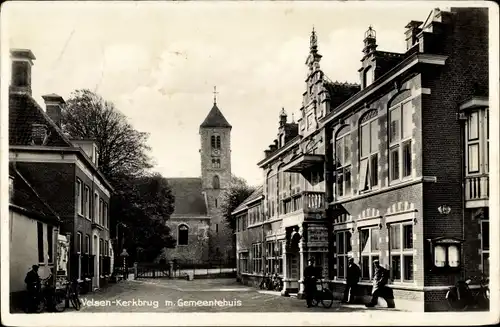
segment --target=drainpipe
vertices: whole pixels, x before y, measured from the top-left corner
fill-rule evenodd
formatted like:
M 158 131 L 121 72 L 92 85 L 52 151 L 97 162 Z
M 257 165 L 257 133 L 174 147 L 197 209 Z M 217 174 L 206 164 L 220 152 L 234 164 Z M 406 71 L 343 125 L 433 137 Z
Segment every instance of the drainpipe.
M 333 268 L 334 262 L 333 258 L 335 249 L 334 250 L 333 237 L 333 214 L 330 208 L 330 204 L 333 200 L 333 146 L 331 142 L 333 134 L 331 124 L 327 124 L 324 129 L 325 135 L 325 158 L 324 163 L 325 185 L 325 210 L 327 226 L 328 238 L 328 277 L 331 281 L 334 277 L 333 274 L 334 270 Z
M 463 268 L 461 274 L 462 279 L 465 279 L 466 274 L 465 272 L 466 268 L 464 258 L 465 260 L 465 249 L 466 245 L 465 238 L 465 223 L 466 215 L 465 210 L 466 212 L 465 200 L 466 202 L 465 195 L 466 195 L 465 170 L 465 120 L 461 119 L 459 111 L 457 115 L 459 118 L 458 123 L 459 121 L 460 137 L 460 173 L 462 193 L 462 199 L 461 203 L 462 207 L 462 238 L 464 241 L 461 252 L 461 264 Z

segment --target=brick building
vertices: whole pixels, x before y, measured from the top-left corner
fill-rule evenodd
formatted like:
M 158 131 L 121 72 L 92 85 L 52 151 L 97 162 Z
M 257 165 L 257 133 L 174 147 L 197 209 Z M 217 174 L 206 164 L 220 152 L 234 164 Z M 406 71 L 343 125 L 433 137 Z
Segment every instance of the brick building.
M 44 203 L 46 203 L 61 220 L 60 234 L 70 236 L 69 277 L 77 279 L 90 289 L 101 287 L 111 274 L 113 256 L 109 228 L 109 204 L 112 188 L 97 166 L 98 149 L 92 140 L 71 140 L 61 131 L 61 113 L 64 108 L 64 100 L 55 93 L 43 96 L 47 110 L 43 110 L 33 98 L 31 92 L 31 78 L 34 55 L 30 50 L 14 49 L 11 52 L 12 66 L 12 77 L 9 93 L 9 160 L 16 173 L 26 179 Z M 54 248 L 59 240 L 53 236 Z M 39 263 L 34 261 L 30 265 Z
M 191 178 L 167 178 L 175 199 L 174 211 L 167 223 L 177 241 L 176 248 L 166 249 L 166 258 L 170 260 L 175 259 L 181 264 L 196 264 L 211 261 L 219 261 L 230 262 L 234 260 L 232 231 L 228 228 L 220 213 L 219 202 L 221 191 L 228 187 L 231 177 L 231 131 L 232 127 L 228 122 L 218 107 L 214 97 L 214 105 L 199 128 L 200 139 L 201 177 Z
M 453 8 L 448 11 L 433 10 L 424 21 L 410 21 L 406 27 L 407 50 L 402 54 L 377 50 L 376 32 L 370 26 L 365 35 L 360 72 L 360 86 L 344 85 L 330 82 L 320 68 L 316 33 L 311 36 L 311 51 L 306 63 L 309 69 L 298 128 L 288 139 L 283 136 L 281 127 L 276 141 L 266 152 L 266 158 L 258 164 L 265 172 L 263 223 L 269 227 L 267 233 L 284 241 L 281 256 L 286 293 L 303 291 L 300 283 L 307 258 L 314 256 L 328 278 L 333 291 L 338 295 L 343 291 L 348 257 L 352 256 L 362 269 L 361 294 L 365 301 L 369 298 L 374 258 L 389 268 L 396 305 L 418 311 L 446 310 L 445 293 L 458 279 L 483 272 L 488 274 L 489 237 L 488 212 L 488 10 L 479 8 Z M 263 238 L 246 241 L 259 244 Z

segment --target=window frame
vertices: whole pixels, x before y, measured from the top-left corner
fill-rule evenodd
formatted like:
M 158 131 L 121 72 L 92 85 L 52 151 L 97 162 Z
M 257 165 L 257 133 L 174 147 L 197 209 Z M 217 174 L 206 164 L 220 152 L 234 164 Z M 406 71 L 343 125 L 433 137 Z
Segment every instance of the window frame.
M 85 184 L 84 187 L 83 199 L 84 205 L 83 216 L 89 220 L 91 219 L 91 199 L 90 195 L 91 193 L 90 188 L 89 186 Z
M 379 167 L 379 157 L 380 139 L 377 132 L 374 145 L 373 133 L 379 131 L 379 117 L 378 110 L 374 109 L 371 109 L 362 116 L 361 120 L 368 115 L 375 115 L 369 118 L 364 122 L 360 121 L 358 134 L 359 136 L 359 176 L 358 193 L 368 192 L 375 189 L 378 189 L 380 184 Z M 364 126 L 369 126 L 367 135 L 368 141 L 368 152 L 364 155 L 363 146 L 363 139 L 364 135 L 363 130 Z M 376 159 L 377 163 L 376 168 L 372 167 L 374 158 Z
M 343 230 L 335 231 L 335 243 L 337 251 L 336 255 L 337 259 L 336 272 L 336 278 L 340 280 L 345 280 L 347 276 L 348 260 L 349 256 L 352 251 L 352 234 L 350 230 L 346 229 L 347 230 Z M 340 235 L 342 235 L 343 250 L 340 250 Z M 341 259 L 343 264 L 343 271 L 341 276 L 340 272 L 340 263 Z
M 267 194 L 267 210 L 268 214 L 267 219 L 270 219 L 278 215 L 278 205 L 277 200 L 278 202 L 277 193 L 277 184 L 278 180 L 277 173 L 275 172 L 270 172 L 268 175 L 266 182 Z
M 77 214 L 81 216 L 83 216 L 83 204 L 84 206 L 83 199 L 83 183 L 81 179 L 77 178 L 76 179 L 76 196 L 77 210 Z
M 88 234 L 85 235 L 84 250 L 84 254 L 90 254 L 90 235 Z
M 76 235 L 75 246 L 76 244 L 75 251 L 77 254 L 81 254 L 82 253 L 83 245 L 83 236 L 81 232 L 77 232 Z
M 414 164 L 413 159 L 413 146 L 414 142 L 413 137 L 413 110 L 412 99 L 405 99 L 392 106 L 388 110 L 388 119 L 389 123 L 388 128 L 389 158 L 389 184 L 392 184 L 412 179 L 413 177 Z M 392 123 L 391 114 L 397 111 L 399 112 L 399 118 L 397 126 L 398 136 L 396 139 L 392 140 Z M 406 160 L 406 158 L 403 153 L 403 150 L 408 144 L 410 148 L 409 172 L 408 176 L 404 176 Z M 405 135 L 405 105 L 409 105 L 410 117 L 410 131 L 408 135 Z M 394 161 L 392 153 L 397 151 L 397 161 L 398 165 L 397 170 L 397 176 L 395 176 L 394 169 Z
M 37 224 L 37 238 L 38 258 L 38 263 L 43 265 L 45 262 L 44 241 L 44 225 L 43 223 L 38 221 Z
M 262 242 L 257 242 L 259 243 L 253 243 L 252 246 L 251 258 L 252 260 L 252 270 L 254 274 L 262 274 L 262 268 L 263 270 L 262 263 Z
M 489 263 L 487 269 L 485 269 L 485 263 L 484 265 L 485 259 L 485 253 L 487 257 L 487 260 L 489 260 L 490 254 L 490 237 L 489 230 L 490 228 L 489 219 L 483 219 L 480 221 L 481 241 L 481 269 L 482 273 L 488 276 L 490 275 L 489 272 Z M 489 247 L 485 248 L 484 236 L 483 238 L 484 232 L 484 228 L 483 224 L 487 224 L 488 226 L 488 246 Z
M 101 197 L 100 196 L 99 203 L 99 211 L 98 220 L 98 224 L 102 226 L 103 224 L 104 205 L 104 199 Z
M 188 246 L 189 244 L 189 226 L 186 224 L 179 224 L 177 227 L 177 245 L 180 246 Z M 181 230 L 185 236 L 185 242 L 182 242 L 182 245 L 181 242 Z
M 248 266 L 249 256 L 249 252 L 247 251 L 243 252 L 242 251 L 239 255 L 239 267 L 240 273 L 249 273 Z
M 415 283 L 415 278 L 413 269 L 414 265 L 414 242 L 413 238 L 414 232 L 414 226 L 412 221 L 404 221 L 402 222 L 394 222 L 387 225 L 388 229 L 389 241 L 389 260 L 390 264 L 389 267 L 390 277 L 393 282 L 402 283 Z M 405 226 L 410 226 L 412 231 L 411 236 L 411 240 L 412 248 L 405 248 Z M 412 263 L 411 279 L 406 279 L 406 271 L 405 258 L 411 257 Z M 397 242 L 399 248 L 393 250 L 392 245 L 396 243 L 394 243 L 393 232 L 392 228 L 397 226 L 399 230 L 399 236 Z M 394 276 L 393 267 L 393 257 L 397 256 L 399 257 L 399 276 Z
M 335 195 L 339 198 L 351 197 L 353 193 L 352 172 L 352 139 L 350 126 L 346 125 L 341 128 L 337 133 L 335 139 L 335 156 L 334 160 L 335 164 Z M 346 159 L 346 154 L 349 154 L 348 159 Z M 349 179 L 345 177 L 349 175 Z
M 359 248 L 361 275 L 361 280 L 372 280 L 373 276 L 373 261 L 376 259 L 380 260 L 381 255 L 380 242 L 380 229 L 376 226 L 367 226 L 359 228 L 358 232 L 359 236 L 358 238 L 359 242 Z M 368 231 L 368 236 L 367 245 L 369 245 L 369 251 L 364 253 L 363 253 L 361 233 L 363 231 Z M 372 250 L 372 244 L 373 230 L 377 230 L 377 238 L 378 250 Z M 364 268 L 363 258 L 368 256 L 368 270 L 369 276 L 364 276 L 363 272 Z

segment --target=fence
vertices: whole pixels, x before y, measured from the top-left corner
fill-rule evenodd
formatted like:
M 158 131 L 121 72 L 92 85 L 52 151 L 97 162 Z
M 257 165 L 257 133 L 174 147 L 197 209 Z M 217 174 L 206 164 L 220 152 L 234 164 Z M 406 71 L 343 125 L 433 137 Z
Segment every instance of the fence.
M 185 278 L 190 275 L 196 278 L 221 278 L 226 277 L 228 278 L 236 276 L 236 264 L 235 260 L 214 260 L 206 262 L 199 262 L 192 260 L 179 260 L 177 261 L 171 261 L 167 263 L 137 263 L 136 267 L 135 278 Z

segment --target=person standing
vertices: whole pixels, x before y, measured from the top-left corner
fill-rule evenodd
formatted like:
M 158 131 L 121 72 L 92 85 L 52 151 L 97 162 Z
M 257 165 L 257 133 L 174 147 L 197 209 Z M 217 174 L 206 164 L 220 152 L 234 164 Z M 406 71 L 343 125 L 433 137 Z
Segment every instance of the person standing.
M 39 265 L 33 265 L 31 270 L 27 274 L 24 281 L 26 285 L 27 289 L 29 311 L 32 312 L 34 311 L 36 306 L 36 302 L 38 298 L 41 287 L 41 280 L 38 274 Z
M 354 258 L 350 257 L 348 261 L 348 264 L 346 280 L 346 287 L 344 291 L 343 299 L 342 303 L 354 303 L 354 298 L 357 288 L 358 283 L 361 275 L 360 267 L 354 263 Z
M 372 299 L 365 307 L 372 307 L 376 305 L 379 297 L 381 297 L 385 299 L 387 303 L 389 308 L 394 308 L 394 304 L 393 300 L 389 296 L 389 290 L 387 287 L 389 276 L 389 271 L 380 265 L 379 260 L 374 260 L 373 262 L 375 269 L 373 279 Z
M 314 258 L 310 258 L 308 261 L 308 265 L 304 271 L 304 282 L 303 280 L 304 285 L 307 305 L 308 308 L 312 306 L 312 302 L 314 298 L 316 290 L 317 279 L 321 277 L 319 273 L 318 267 L 314 266 Z

